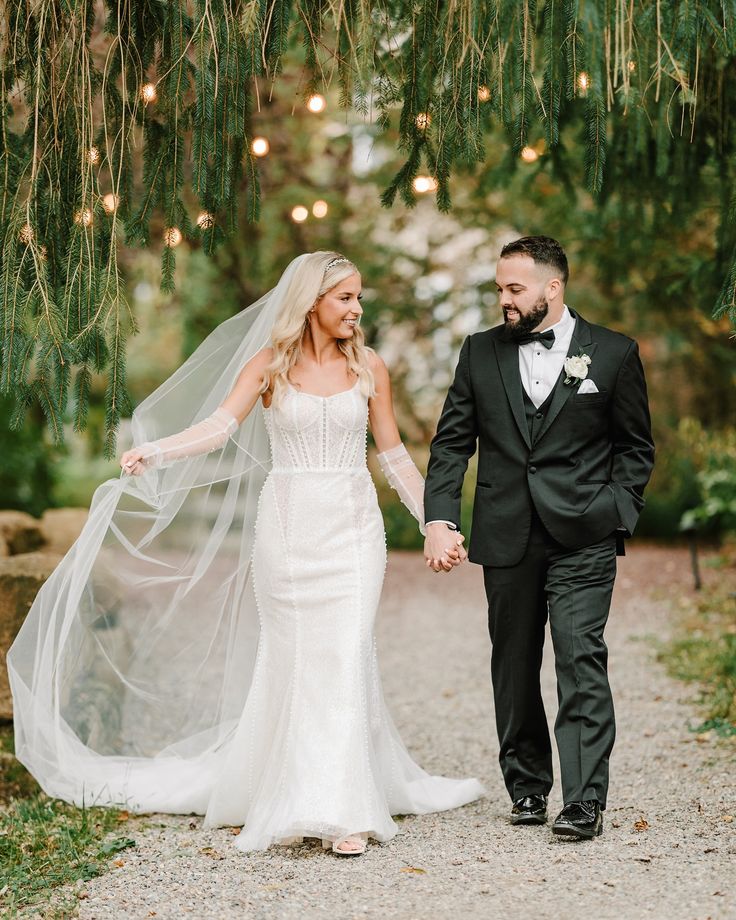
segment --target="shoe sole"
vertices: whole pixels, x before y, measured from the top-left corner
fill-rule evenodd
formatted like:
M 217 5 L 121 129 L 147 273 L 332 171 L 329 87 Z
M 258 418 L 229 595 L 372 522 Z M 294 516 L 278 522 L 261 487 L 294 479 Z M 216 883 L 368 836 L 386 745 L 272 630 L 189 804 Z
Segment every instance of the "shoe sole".
M 510 823 L 515 826 L 520 825 L 542 825 L 547 823 L 548 816 L 546 813 L 542 815 L 511 816 Z
M 578 839 L 593 839 L 603 834 L 603 825 L 601 823 L 596 830 L 588 831 L 583 831 L 568 825 L 553 825 L 552 830 L 555 835 L 574 837 Z

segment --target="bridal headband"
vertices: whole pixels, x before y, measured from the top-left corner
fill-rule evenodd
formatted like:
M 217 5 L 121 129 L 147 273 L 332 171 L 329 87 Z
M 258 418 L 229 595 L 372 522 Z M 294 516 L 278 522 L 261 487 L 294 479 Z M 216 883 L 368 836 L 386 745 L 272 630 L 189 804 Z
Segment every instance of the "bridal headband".
M 350 259 L 344 257 L 340 257 L 332 260 L 327 264 L 325 268 L 325 272 L 331 268 L 339 264 L 344 263 L 348 263 L 352 264 Z

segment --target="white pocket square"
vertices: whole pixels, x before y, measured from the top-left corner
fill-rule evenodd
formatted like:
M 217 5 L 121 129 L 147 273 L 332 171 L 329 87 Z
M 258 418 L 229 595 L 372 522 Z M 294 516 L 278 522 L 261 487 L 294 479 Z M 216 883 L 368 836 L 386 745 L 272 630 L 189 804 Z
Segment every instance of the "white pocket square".
M 585 378 L 581 383 L 578 389 L 578 394 L 599 393 L 598 389 L 595 383 L 591 379 Z

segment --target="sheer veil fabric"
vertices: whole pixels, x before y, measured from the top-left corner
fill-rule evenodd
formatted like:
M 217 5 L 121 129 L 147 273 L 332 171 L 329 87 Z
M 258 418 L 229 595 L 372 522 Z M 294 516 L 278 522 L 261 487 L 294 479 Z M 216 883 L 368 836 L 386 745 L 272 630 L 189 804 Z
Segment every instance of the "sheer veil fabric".
M 13 698 L 17 756 L 48 794 L 79 805 L 120 804 L 136 812 L 204 813 L 222 748 L 241 714 L 250 686 L 258 642 L 259 624 L 252 583 L 251 560 L 257 503 L 271 460 L 263 413 L 258 404 L 219 451 L 188 458 L 145 474 L 107 480 L 96 489 L 83 531 L 39 592 L 6 659 Z M 133 444 L 142 444 L 207 418 L 227 396 L 244 364 L 270 342 L 270 332 L 305 253 L 291 262 L 275 287 L 256 302 L 218 326 L 172 376 L 138 405 L 132 416 Z

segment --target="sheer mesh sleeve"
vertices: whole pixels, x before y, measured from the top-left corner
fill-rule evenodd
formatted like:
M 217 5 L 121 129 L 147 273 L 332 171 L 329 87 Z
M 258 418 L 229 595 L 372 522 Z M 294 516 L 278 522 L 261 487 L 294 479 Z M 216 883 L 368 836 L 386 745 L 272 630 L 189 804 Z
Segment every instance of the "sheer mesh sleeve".
M 421 534 L 425 535 L 423 498 L 424 494 L 424 479 L 412 460 L 403 443 L 377 455 L 377 459 L 390 486 L 396 490 L 402 502 L 418 522 Z
M 228 410 L 220 405 L 210 416 L 182 431 L 157 440 L 139 445 L 139 449 L 145 452 L 141 462 L 147 467 L 162 467 L 180 459 L 216 450 L 223 447 L 238 426 L 237 418 Z

